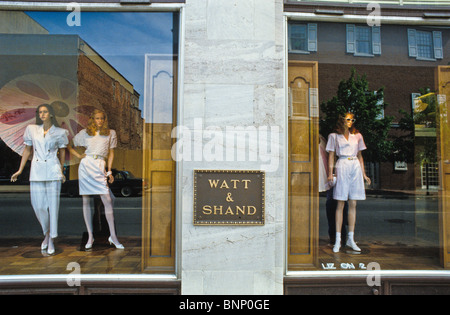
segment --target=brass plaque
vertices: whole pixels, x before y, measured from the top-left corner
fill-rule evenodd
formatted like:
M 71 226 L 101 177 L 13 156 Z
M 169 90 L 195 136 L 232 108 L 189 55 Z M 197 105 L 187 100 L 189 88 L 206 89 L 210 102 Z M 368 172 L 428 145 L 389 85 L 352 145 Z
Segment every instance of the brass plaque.
M 194 170 L 194 225 L 264 225 L 265 189 L 265 173 L 261 171 L 223 170 Z

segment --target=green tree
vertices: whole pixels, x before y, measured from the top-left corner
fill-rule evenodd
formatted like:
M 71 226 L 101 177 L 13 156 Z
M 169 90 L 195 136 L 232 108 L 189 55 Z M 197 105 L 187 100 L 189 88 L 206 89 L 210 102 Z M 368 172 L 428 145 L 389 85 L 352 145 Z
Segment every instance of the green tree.
M 367 149 L 364 153 L 364 160 L 370 162 L 379 162 L 388 160 L 392 154 L 393 148 L 393 142 L 387 139 L 393 117 L 384 115 L 384 109 L 388 106 L 384 101 L 384 88 L 374 91 L 370 90 L 368 82 L 365 75 L 359 76 L 354 68 L 352 68 L 350 78 L 346 80 L 342 80 L 339 84 L 336 96 L 320 105 L 322 115 L 319 123 L 320 129 L 320 133 L 325 137 L 335 130 L 336 123 L 339 116 L 351 111 L 355 115 L 356 121 L 355 126 L 363 136 Z

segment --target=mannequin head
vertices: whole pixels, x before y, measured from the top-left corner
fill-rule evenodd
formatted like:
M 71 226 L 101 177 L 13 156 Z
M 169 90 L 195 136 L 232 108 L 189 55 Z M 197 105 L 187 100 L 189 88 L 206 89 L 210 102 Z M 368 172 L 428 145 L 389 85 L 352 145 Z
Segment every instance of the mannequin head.
M 354 114 L 350 112 L 348 112 L 343 115 L 339 116 L 339 117 L 336 128 L 337 133 L 342 134 L 343 134 L 348 130 L 351 134 L 355 134 L 359 132 L 358 131 L 354 126 L 354 125 L 356 121 Z
M 109 135 L 110 131 L 109 127 L 108 126 L 108 121 L 106 113 L 103 110 L 95 109 L 90 116 L 88 123 L 88 125 L 86 128 L 87 133 L 91 136 L 92 136 L 96 135 L 95 134 L 98 130 L 100 135 Z
M 55 127 L 60 127 L 56 119 L 55 113 L 52 107 L 48 104 L 42 104 L 37 107 L 36 112 L 36 124 L 39 125 L 46 123 L 52 123 L 50 124 L 57 126 Z

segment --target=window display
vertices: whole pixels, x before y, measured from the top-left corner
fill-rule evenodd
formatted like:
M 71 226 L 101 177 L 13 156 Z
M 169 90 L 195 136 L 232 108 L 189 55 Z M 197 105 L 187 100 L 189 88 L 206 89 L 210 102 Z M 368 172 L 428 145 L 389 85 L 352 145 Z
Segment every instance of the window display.
M 317 161 L 317 182 L 304 177 L 304 187 L 300 190 L 294 176 L 290 178 L 289 205 L 289 223 L 292 227 L 288 256 L 287 269 L 291 271 L 320 270 L 366 270 L 372 262 L 381 270 L 445 270 L 448 266 L 447 236 L 448 222 L 447 137 L 448 127 L 447 110 L 449 69 L 448 45 L 438 46 L 444 59 L 422 60 L 397 54 L 399 49 L 407 49 L 407 43 L 411 44 L 411 26 L 382 24 L 379 28 L 383 31 L 382 55 L 367 61 L 345 51 L 349 37 L 349 24 L 334 22 L 324 22 L 317 25 L 319 51 L 314 55 L 301 55 L 289 52 L 289 106 L 304 106 L 303 116 L 290 115 L 289 148 L 290 167 L 296 176 L 305 174 L 306 167 L 300 168 L 297 146 L 305 139 L 304 133 L 296 133 L 296 125 L 309 123 L 311 152 L 302 159 L 303 166 L 308 161 Z M 350 190 L 362 192 L 357 196 L 338 196 L 342 186 L 349 178 L 342 179 L 342 155 L 347 165 L 353 163 L 357 173 L 359 188 Z M 340 155 L 335 147 L 338 142 L 350 146 L 352 139 L 337 134 L 334 127 L 340 116 L 347 128 L 356 127 L 360 132 L 353 135 L 363 141 L 354 140 L 355 152 Z M 320 108 L 319 118 L 314 115 L 314 104 L 309 89 L 318 85 Z M 442 26 L 428 26 L 428 32 L 447 39 L 450 34 Z M 304 74 L 308 66 L 313 63 L 317 66 L 317 78 L 309 78 Z M 300 203 L 299 191 L 308 202 Z M 356 213 L 352 199 L 359 200 Z M 391 36 L 403 41 L 390 40 Z M 308 233 L 296 232 L 300 228 Z M 313 205 L 316 197 L 319 205 Z M 295 25 L 298 21 L 288 22 Z
M 178 13 L 166 12 L 105 12 L 65 11 L 0 11 L 0 66 L 2 73 L 0 80 L 0 192 L 2 203 L 0 214 L 0 275 L 43 274 L 66 274 L 68 264 L 77 263 L 82 274 L 132 274 L 145 272 L 143 265 L 145 251 L 155 251 L 154 247 L 143 248 L 147 233 L 142 226 L 142 217 L 154 207 L 148 204 L 151 179 L 144 171 L 144 154 L 151 149 L 148 142 L 144 142 L 147 130 L 157 128 L 153 116 L 147 113 L 172 112 L 174 98 L 169 102 L 153 104 L 157 95 L 176 94 L 176 79 L 169 82 L 154 81 L 152 93 L 148 93 L 146 85 L 151 79 L 146 68 L 149 58 L 165 57 L 171 60 L 170 68 L 172 72 L 178 56 Z M 153 241 L 163 243 L 174 235 L 153 235 Z M 154 224 L 160 224 L 159 219 L 154 219 Z

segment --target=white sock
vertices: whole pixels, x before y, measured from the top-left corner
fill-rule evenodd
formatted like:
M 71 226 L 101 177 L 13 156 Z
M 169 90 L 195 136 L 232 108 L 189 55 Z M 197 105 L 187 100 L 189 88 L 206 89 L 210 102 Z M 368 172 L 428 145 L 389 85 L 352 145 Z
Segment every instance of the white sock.
M 354 232 L 348 232 L 348 239 L 352 242 L 354 242 Z
M 335 243 L 340 243 L 341 239 L 341 232 L 336 232 L 336 238 Z

